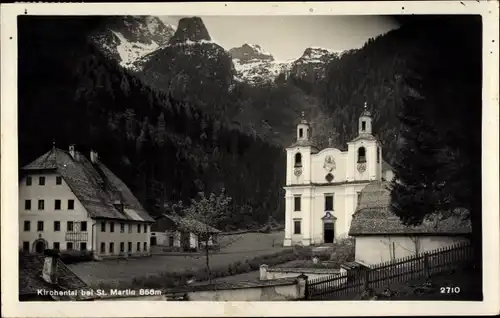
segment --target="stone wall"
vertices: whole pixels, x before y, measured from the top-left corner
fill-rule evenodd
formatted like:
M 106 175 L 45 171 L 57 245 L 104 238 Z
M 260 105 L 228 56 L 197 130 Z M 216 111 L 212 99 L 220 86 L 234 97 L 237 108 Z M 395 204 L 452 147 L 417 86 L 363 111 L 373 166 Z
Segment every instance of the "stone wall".
M 304 275 L 311 279 L 322 277 L 328 277 L 334 275 L 340 275 L 340 269 L 318 268 L 294 268 L 278 267 L 270 268 L 268 265 L 264 264 L 260 266 L 260 270 L 259 277 L 261 281 L 272 280 L 287 278 L 296 278 L 300 276 L 300 275 Z

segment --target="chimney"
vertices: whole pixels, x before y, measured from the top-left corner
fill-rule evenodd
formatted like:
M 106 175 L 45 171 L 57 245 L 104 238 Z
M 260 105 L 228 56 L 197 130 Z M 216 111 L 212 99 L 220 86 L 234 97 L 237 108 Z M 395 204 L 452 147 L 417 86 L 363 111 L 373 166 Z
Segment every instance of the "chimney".
M 98 153 L 96 151 L 92 150 L 90 152 L 90 159 L 93 164 L 97 164 L 98 162 Z
M 59 253 L 55 250 L 45 250 L 45 256 L 43 268 L 42 273 L 42 277 L 44 281 L 50 284 L 57 284 L 58 282 L 58 265 Z
M 75 159 L 75 145 L 73 144 L 72 143 L 69 147 L 69 152 L 72 158 Z
M 124 213 L 124 204 L 119 200 L 115 200 L 114 203 L 115 208 L 121 212 L 122 213 Z

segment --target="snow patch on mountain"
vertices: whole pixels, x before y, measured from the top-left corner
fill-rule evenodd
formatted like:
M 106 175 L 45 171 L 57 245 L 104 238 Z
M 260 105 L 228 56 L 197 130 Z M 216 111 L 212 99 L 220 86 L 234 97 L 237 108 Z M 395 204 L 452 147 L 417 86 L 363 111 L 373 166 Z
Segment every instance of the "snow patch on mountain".
M 120 65 L 126 68 L 134 68 L 134 62 L 146 55 L 158 49 L 159 45 L 155 41 L 151 40 L 151 44 L 147 44 L 139 42 L 131 42 L 126 39 L 121 33 L 116 31 L 110 30 L 118 39 L 119 43 L 116 45 L 116 49 L 119 55 L 121 60 Z

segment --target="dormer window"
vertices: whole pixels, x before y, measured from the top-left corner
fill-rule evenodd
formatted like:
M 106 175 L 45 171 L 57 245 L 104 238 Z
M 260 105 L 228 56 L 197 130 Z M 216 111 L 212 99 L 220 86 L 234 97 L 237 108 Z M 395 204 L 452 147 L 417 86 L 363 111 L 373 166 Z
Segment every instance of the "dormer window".
M 366 131 L 366 122 L 364 121 L 362 121 L 362 126 L 361 130 L 364 131 Z
M 295 167 L 301 167 L 302 165 L 302 157 L 300 153 L 297 153 L 295 156 Z
M 303 138 L 303 130 L 301 127 L 299 130 L 299 138 Z
M 366 161 L 366 151 L 364 147 L 360 147 L 358 150 L 358 163 L 365 163 Z

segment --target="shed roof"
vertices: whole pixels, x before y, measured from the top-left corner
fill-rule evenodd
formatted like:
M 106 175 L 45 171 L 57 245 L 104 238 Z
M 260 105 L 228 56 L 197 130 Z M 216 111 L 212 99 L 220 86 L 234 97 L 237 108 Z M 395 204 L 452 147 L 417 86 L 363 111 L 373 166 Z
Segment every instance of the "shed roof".
M 466 219 L 467 210 L 463 209 L 458 209 L 453 213 L 451 217 L 442 218 L 443 213 L 436 213 L 423 220 L 422 224 L 417 226 L 407 226 L 403 224 L 399 217 L 393 213 L 390 206 L 391 202 L 390 193 L 390 183 L 383 181 L 374 181 L 367 185 L 361 192 L 357 208 L 352 220 L 349 235 L 355 236 L 364 235 L 385 235 L 389 234 L 398 235 L 407 235 L 411 234 L 426 235 L 465 235 L 471 233 L 471 227 L 470 220 Z
M 50 291 L 55 290 L 59 291 L 68 290 L 72 291 L 77 290 L 79 291 L 86 290 L 90 291 L 90 287 L 64 264 L 61 260 L 58 259 L 58 266 L 58 285 L 48 284 L 41 276 L 44 264 L 45 256 L 21 253 L 19 255 L 19 296 L 32 295 L 37 295 L 38 290 L 45 290 Z M 62 300 L 80 300 L 89 299 L 79 292 L 76 296 L 63 296 Z
M 176 213 L 172 212 L 170 213 L 165 213 L 160 216 L 160 218 L 163 217 L 170 219 L 173 222 L 182 230 L 187 232 L 200 233 L 204 233 L 207 231 L 210 233 L 220 233 L 221 231 L 207 224 L 201 222 L 192 218 L 182 217 Z

